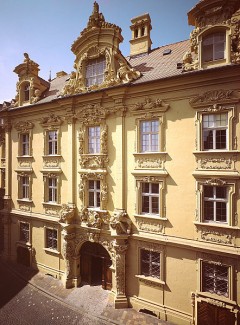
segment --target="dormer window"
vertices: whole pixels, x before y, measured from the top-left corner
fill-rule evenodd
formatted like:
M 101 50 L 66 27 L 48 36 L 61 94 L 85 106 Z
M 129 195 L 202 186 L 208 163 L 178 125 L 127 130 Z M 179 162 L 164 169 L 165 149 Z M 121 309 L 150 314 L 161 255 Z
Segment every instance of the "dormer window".
M 203 62 L 208 62 L 218 60 L 225 59 L 226 39 L 226 33 L 224 32 L 217 32 L 208 35 L 203 38 L 202 44 L 202 48 Z
M 24 95 L 24 101 L 29 101 L 30 97 L 30 84 L 28 83 L 26 84 L 25 84 L 23 89 Z
M 104 79 L 104 74 L 106 67 L 106 61 L 105 57 L 100 57 L 98 58 L 89 60 L 86 66 L 86 87 L 89 87 L 95 85 L 99 85 L 103 83 Z

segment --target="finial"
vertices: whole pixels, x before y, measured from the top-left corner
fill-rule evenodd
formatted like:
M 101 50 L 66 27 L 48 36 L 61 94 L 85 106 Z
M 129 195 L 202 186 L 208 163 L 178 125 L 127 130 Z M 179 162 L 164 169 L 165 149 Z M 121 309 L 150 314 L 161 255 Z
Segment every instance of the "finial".
M 49 76 L 48 81 L 51 82 L 51 69 L 49 72 Z
M 98 13 L 99 13 L 99 6 L 97 2 L 95 0 L 93 7 L 93 13 L 91 14 Z
M 25 60 L 24 58 L 24 60 L 25 62 L 30 60 L 28 53 L 24 53 Z

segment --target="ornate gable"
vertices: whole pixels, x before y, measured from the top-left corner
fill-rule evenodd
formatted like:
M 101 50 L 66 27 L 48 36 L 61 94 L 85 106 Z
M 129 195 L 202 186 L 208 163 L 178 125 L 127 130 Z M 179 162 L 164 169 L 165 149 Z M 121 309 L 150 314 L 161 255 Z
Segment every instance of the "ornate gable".
M 15 97 L 15 101 L 13 106 L 17 106 L 16 107 L 35 103 L 40 99 L 41 95 L 44 91 L 48 89 L 49 83 L 38 76 L 39 69 L 39 65 L 37 63 L 30 59 L 28 54 L 24 52 L 24 62 L 16 67 L 13 71 L 18 74 L 19 80 L 16 86 L 17 93 Z
M 188 14 L 189 24 L 196 26 L 190 35 L 191 48 L 185 54 L 183 58 L 183 71 L 189 71 L 209 67 L 214 64 L 227 64 L 231 63 L 236 64 L 240 64 L 240 4 L 239 0 L 201 0 Z M 208 36 L 215 32 L 216 33 L 225 33 L 225 60 L 221 60 L 213 59 L 212 63 L 204 65 L 203 58 L 204 50 L 202 49 L 204 36 Z
M 87 92 L 88 91 L 105 88 L 107 87 L 130 82 L 140 77 L 140 72 L 134 70 L 120 52 L 119 45 L 123 40 L 121 33 L 121 28 L 113 24 L 106 22 L 103 14 L 99 12 L 99 6 L 95 1 L 94 3 L 93 11 L 89 19 L 87 26 L 73 44 L 71 49 L 76 56 L 74 65 L 75 71 L 72 72 L 68 81 L 60 95 L 64 96 Z M 102 64 L 102 80 L 90 83 L 88 81 L 88 68 L 90 64 Z

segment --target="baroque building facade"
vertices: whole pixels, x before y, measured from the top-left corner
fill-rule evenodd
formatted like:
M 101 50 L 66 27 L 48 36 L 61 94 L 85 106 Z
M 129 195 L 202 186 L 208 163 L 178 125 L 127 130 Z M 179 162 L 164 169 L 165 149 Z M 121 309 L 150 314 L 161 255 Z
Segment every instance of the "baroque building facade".
M 239 325 L 240 281 L 240 219 L 240 162 L 239 145 L 240 123 L 240 5 L 238 0 L 201 0 L 188 13 L 189 23 L 194 27 L 189 40 L 151 49 L 151 20 L 148 14 L 133 18 L 131 24 L 130 56 L 125 59 L 118 46 L 123 40 L 120 27 L 106 21 L 95 1 L 87 26 L 70 48 L 75 55 L 74 70 L 71 74 L 60 71 L 55 79 L 46 81 L 39 77 L 39 66 L 25 53 L 23 62 L 15 68 L 18 78 L 15 99 L 0 105 L 1 182 L 0 239 L 1 255 L 5 258 L 40 270 L 61 279 L 67 288 L 86 284 L 100 284 L 109 291 L 116 308 L 130 307 L 153 313 L 160 318 L 179 324 L 204 324 Z

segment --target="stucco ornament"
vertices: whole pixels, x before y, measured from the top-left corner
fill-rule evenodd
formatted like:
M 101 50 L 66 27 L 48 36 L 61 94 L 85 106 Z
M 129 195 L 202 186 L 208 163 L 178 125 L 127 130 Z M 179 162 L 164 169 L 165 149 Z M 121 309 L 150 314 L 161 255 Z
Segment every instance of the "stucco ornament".
M 183 72 L 188 71 L 195 70 L 199 69 L 199 53 L 201 53 L 199 48 L 201 44 L 201 39 L 205 32 L 209 34 L 211 32 L 211 28 L 217 27 L 223 30 L 230 30 L 229 36 L 230 38 L 231 49 L 230 62 L 236 64 L 240 64 L 240 19 L 239 0 L 223 1 L 207 0 L 209 1 L 202 1 L 192 8 L 192 10 L 188 13 L 189 23 L 196 27 L 194 29 L 190 34 L 190 49 L 184 54 L 183 61 Z
M 109 216 L 107 212 L 105 211 L 100 211 L 90 210 L 85 207 L 84 206 L 81 210 L 80 215 L 80 219 L 82 223 L 89 227 L 100 229 L 102 228 L 107 229 L 109 229 Z
M 72 72 L 67 82 L 62 90 L 59 94 L 59 96 L 69 96 L 74 94 L 83 93 L 94 90 L 101 89 L 116 85 L 128 83 L 140 77 L 141 73 L 135 70 L 124 57 L 119 49 L 119 43 L 122 42 L 123 38 L 121 34 L 121 28 L 114 24 L 106 22 L 104 16 L 99 10 L 99 5 L 95 2 L 94 2 L 92 15 L 89 18 L 87 26 L 73 44 L 71 49 L 76 56 L 74 67 L 75 71 Z M 103 78 L 102 82 L 99 81 L 87 86 L 86 72 L 89 62 L 96 59 L 101 59 L 104 65 Z M 92 40 L 90 45 L 88 39 Z
M 59 222 L 63 223 L 70 224 L 72 223 L 75 215 L 75 208 L 66 204 L 63 204 L 59 214 L 60 215 Z
M 117 234 L 128 234 L 128 236 L 131 232 L 132 223 L 131 220 L 125 210 L 117 210 L 117 208 L 114 212 L 114 213 L 110 220 L 110 225 L 112 229 L 116 230 Z

